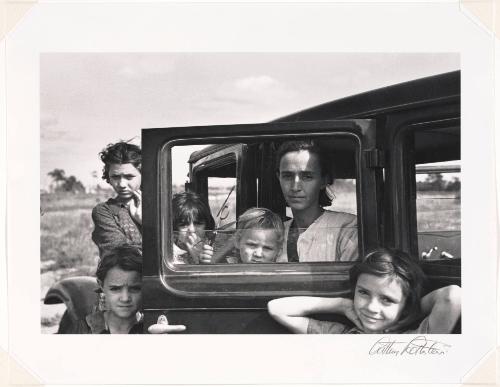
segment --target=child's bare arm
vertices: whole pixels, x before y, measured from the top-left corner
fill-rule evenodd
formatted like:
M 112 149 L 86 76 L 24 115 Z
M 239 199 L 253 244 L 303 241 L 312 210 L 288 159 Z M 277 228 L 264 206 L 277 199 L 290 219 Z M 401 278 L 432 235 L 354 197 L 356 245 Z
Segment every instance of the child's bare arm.
M 452 332 L 455 325 L 461 315 L 461 288 L 456 285 L 451 285 L 433 291 L 422 298 L 421 303 L 422 312 L 429 317 L 429 333 L 441 333 L 443 334 Z
M 330 298 L 314 297 L 298 296 L 296 297 L 289 297 L 272 300 L 268 303 L 268 310 L 271 316 L 277 321 L 295 333 L 307 333 L 307 329 L 309 324 L 309 319 L 308 315 L 318 313 L 338 313 L 346 315 L 351 318 L 348 314 L 352 307 L 352 300 L 341 298 Z

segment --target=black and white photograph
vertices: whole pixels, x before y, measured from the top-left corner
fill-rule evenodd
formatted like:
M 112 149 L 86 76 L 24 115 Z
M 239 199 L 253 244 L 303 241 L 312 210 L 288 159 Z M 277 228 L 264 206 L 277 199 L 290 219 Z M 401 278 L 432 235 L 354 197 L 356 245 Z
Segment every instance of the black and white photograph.
M 118 16 L 102 33 L 90 32 L 81 21 L 68 29 L 68 40 L 52 35 L 59 23 L 37 37 L 42 21 L 71 20 L 77 9 L 90 16 L 99 5 L 37 5 L 10 36 L 6 47 L 7 133 L 8 165 L 7 266 L 9 354 L 43 384 L 258 383 L 469 383 L 480 379 L 495 344 L 496 222 L 492 95 L 486 86 L 493 78 L 491 45 L 461 11 L 435 4 L 432 17 L 419 5 L 402 5 L 392 10 L 400 17 L 365 38 L 374 45 L 363 44 L 359 30 L 345 41 L 328 41 L 321 28 L 337 33 L 351 21 L 359 7 L 328 4 L 311 5 L 175 4 L 166 2 L 141 6 L 131 3 L 119 9 Z M 304 33 L 304 41 L 266 39 L 277 15 L 285 16 L 277 24 L 289 30 L 300 13 L 310 16 L 311 31 Z M 91 357 L 100 353 L 126 369 L 118 375 L 98 361 L 92 374 L 82 372 Z M 468 41 L 444 34 L 433 40 L 431 31 L 439 31 L 439 15 L 450 15 L 450 29 L 475 38 Z M 367 32 L 385 6 L 375 3 L 357 14 Z M 199 36 L 209 18 L 201 17 L 201 9 L 209 16 L 224 10 L 230 16 L 203 38 Z M 138 21 L 117 45 L 110 33 L 137 14 Z M 29 351 L 29 341 L 23 338 L 22 326 L 39 348 L 48 348 L 44 355 Z M 151 354 L 137 360 L 145 373 L 135 374 L 129 353 Z M 383 39 L 404 20 L 409 22 L 399 38 Z M 178 16 L 172 25 L 153 24 L 166 12 Z M 427 17 L 429 29 L 420 36 L 410 29 Z M 260 15 L 264 28 L 253 35 L 256 20 L 241 15 Z M 185 360 L 195 357 L 203 364 L 194 374 Z M 224 28 L 235 29 L 234 40 L 220 40 Z M 243 371 L 250 358 L 260 365 L 253 374 Z M 25 234 L 36 236 L 36 243 L 20 249 Z M 223 360 L 230 370 L 222 376 L 213 369 Z M 164 27 L 166 40 L 161 42 L 151 38 Z M 26 277 L 24 294 L 13 281 Z M 361 374 L 351 365 L 360 360 L 365 370 Z M 107 12 L 95 22 L 104 29 Z M 164 381 L 161 371 L 168 367 L 171 377 Z M 338 23 L 326 26 L 327 14 Z
M 458 54 L 346 54 L 286 54 L 188 54 L 44 54 L 41 58 L 41 179 L 49 182 L 41 194 L 41 250 L 43 311 L 57 311 L 42 316 L 42 328 L 60 333 L 132 333 L 163 332 L 206 333 L 460 333 L 461 240 L 460 235 L 460 75 Z M 163 119 L 167 125 L 202 122 L 206 110 L 214 110 L 206 124 L 234 119 L 235 125 L 186 126 L 142 130 L 142 150 L 133 126 L 145 127 Z M 249 123 L 253 111 L 281 114 L 286 105 L 300 105 L 292 113 L 261 124 Z M 143 108 L 154 111 L 146 95 L 157 95 L 157 113 L 140 124 Z M 376 66 L 395 69 L 392 73 L 367 71 Z M 324 94 L 335 100 L 309 106 Z M 146 270 L 141 302 L 142 259 Z M 68 159 L 61 147 L 72 148 L 73 159 Z M 382 86 L 365 92 L 367 82 Z M 113 123 L 117 110 L 128 113 Z M 313 77 L 303 70 L 312 67 L 318 69 Z M 160 108 L 168 100 L 169 112 Z M 175 82 L 186 79 L 176 91 Z M 114 101 L 112 110 L 104 101 Z M 347 95 L 335 99 L 345 89 Z

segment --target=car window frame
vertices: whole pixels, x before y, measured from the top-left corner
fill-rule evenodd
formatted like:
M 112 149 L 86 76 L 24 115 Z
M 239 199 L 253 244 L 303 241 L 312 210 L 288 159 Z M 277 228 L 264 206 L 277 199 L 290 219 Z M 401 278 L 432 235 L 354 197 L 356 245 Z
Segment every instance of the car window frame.
M 166 207 L 161 197 L 171 197 L 171 177 L 167 166 L 171 164 L 171 147 L 182 144 L 238 143 L 239 138 L 253 138 L 257 136 L 243 134 L 227 136 L 206 133 L 202 136 L 178 136 L 166 140 L 159 146 L 158 153 L 160 188 L 157 199 L 163 207 L 159 216 L 158 230 L 161 241 L 158 251 L 158 273 L 164 286 L 173 293 L 191 296 L 211 296 L 228 295 L 255 297 L 256 291 L 229 289 L 217 285 L 217 281 L 222 275 L 226 277 L 231 276 L 241 277 L 243 275 L 250 280 L 252 276 L 257 283 L 264 275 L 271 276 L 275 279 L 293 276 L 309 276 L 337 278 L 337 283 L 318 290 L 318 294 L 329 294 L 333 291 L 345 293 L 348 280 L 348 271 L 354 262 L 336 262 L 253 264 L 176 265 L 175 267 L 167 264 L 164 258 L 172 249 L 170 234 L 163 232 L 166 226 L 165 219 L 171 216 L 170 204 Z M 357 168 L 356 175 L 357 182 L 356 191 L 358 218 L 358 234 L 361 257 L 364 253 L 366 246 L 361 198 L 364 188 L 362 170 L 369 170 L 366 151 L 374 147 L 373 141 L 376 137 L 375 120 L 350 119 L 346 120 L 285 123 L 255 124 L 254 126 L 265 126 L 264 133 L 260 133 L 257 137 L 282 139 L 285 133 L 290 138 L 341 135 L 352 136 L 357 148 L 356 157 Z M 311 288 L 286 289 L 286 286 L 279 286 L 272 289 L 264 290 L 264 294 L 302 294 L 306 291 L 310 293 Z M 203 284 L 190 291 L 179 289 L 176 285 L 198 281 Z M 379 243 L 380 234 L 378 230 L 374 232 Z M 275 128 L 288 129 L 282 134 Z M 305 129 L 313 127 L 315 131 L 310 132 Z M 377 201 L 376 197 L 372 199 L 373 203 Z M 378 222 L 372 220 L 373 225 Z
M 461 121 L 459 117 L 451 117 L 449 118 L 436 118 L 433 120 L 427 120 L 414 122 L 403 125 L 396 131 L 394 143 L 394 150 L 396 157 L 404 171 L 401 176 L 402 180 L 399 185 L 402 189 L 399 190 L 401 195 L 406 195 L 410 200 L 406 200 L 401 199 L 396 202 L 401 203 L 406 203 L 406 208 L 402 211 L 400 209 L 401 222 L 407 223 L 406 234 L 396 242 L 398 247 L 405 251 L 409 251 L 412 257 L 417 257 L 418 261 L 424 262 L 419 255 L 418 242 L 418 231 L 416 201 L 416 163 L 414 155 L 414 149 L 412 141 L 415 131 L 420 130 L 424 131 L 435 128 L 454 126 L 461 128 Z M 433 260 L 434 264 L 446 263 L 447 259 Z M 402 227 L 399 231 L 403 231 Z

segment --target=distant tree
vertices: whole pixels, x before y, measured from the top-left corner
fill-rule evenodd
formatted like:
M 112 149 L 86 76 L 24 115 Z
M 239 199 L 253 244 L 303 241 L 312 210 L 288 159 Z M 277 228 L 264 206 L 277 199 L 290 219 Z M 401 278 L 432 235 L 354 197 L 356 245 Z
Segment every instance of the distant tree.
M 98 192 L 99 190 L 99 185 L 98 183 L 99 179 L 99 175 L 97 171 L 95 170 L 94 169 L 91 173 L 92 178 L 92 182 L 89 186 L 89 192 L 94 193 Z
M 457 177 L 453 177 L 452 181 L 447 183 L 446 186 L 446 191 L 460 191 L 461 187 L 461 182 L 459 178 Z
M 62 169 L 57 169 L 57 168 L 47 174 L 52 177 L 55 181 L 64 181 L 65 179 L 65 171 Z
M 417 182 L 417 189 L 420 191 L 441 191 L 445 190 L 446 186 L 446 182 L 443 177 L 441 173 L 429 173 L 424 182 Z
M 67 192 L 78 193 L 85 192 L 85 186 L 74 176 L 72 175 L 67 178 L 66 178 L 64 183 L 62 185 L 62 189 Z
M 85 192 L 85 187 L 76 177 L 72 175 L 68 177 L 65 176 L 65 171 L 62 169 L 57 169 L 57 168 L 47 174 L 52 177 L 54 181 L 56 186 L 55 190 L 58 191 L 77 193 L 80 192 Z
M 445 187 L 445 182 L 441 173 L 434 173 L 436 174 L 431 174 L 427 177 L 427 181 L 428 181 L 430 185 L 432 190 L 439 191 L 443 190 Z
M 56 191 L 60 190 L 61 185 L 63 184 L 66 179 L 65 172 L 63 169 L 59 169 L 57 168 L 48 173 L 48 174 L 53 180 L 55 184 L 55 189 Z

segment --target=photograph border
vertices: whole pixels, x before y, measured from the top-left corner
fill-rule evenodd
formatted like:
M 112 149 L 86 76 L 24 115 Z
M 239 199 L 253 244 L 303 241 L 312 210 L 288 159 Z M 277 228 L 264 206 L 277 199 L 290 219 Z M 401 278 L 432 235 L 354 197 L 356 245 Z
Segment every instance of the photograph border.
M 49 371 L 40 353 L 27 355 L 28 344 L 43 348 L 52 348 L 47 357 L 64 364 L 63 351 L 79 346 L 82 353 L 89 354 L 97 347 L 102 350 L 105 344 L 102 338 L 90 337 L 85 342 L 77 338 L 64 338 L 41 337 L 37 324 L 41 320 L 36 318 L 39 312 L 39 304 L 34 301 L 40 295 L 36 278 L 37 268 L 26 270 L 26 276 L 21 272 L 20 261 L 22 257 L 19 246 L 23 246 L 21 219 L 32 219 L 34 214 L 38 212 L 38 184 L 27 183 L 18 177 L 37 175 L 39 161 L 35 155 L 25 159 L 25 155 L 16 153 L 21 147 L 22 140 L 15 134 L 22 130 L 38 132 L 37 117 L 23 117 L 25 110 L 36 112 L 39 106 L 33 88 L 37 75 L 21 78 L 32 70 L 40 52 L 51 52 L 68 50 L 67 41 L 50 34 L 36 37 L 35 42 L 22 47 L 18 45 L 40 31 L 41 21 L 48 20 L 56 21 L 62 18 L 67 22 L 50 26 L 47 31 L 52 33 L 58 28 L 68 28 L 67 21 L 75 23 L 75 29 L 88 26 L 84 20 L 98 4 L 40 3 L 31 8 L 24 18 L 6 38 L 8 44 L 3 46 L 5 62 L 1 61 L 6 78 L 5 83 L 5 102 L 1 105 L 6 112 L 6 137 L 5 146 L 7 150 L 6 227 L 6 257 L 1 266 L 7 279 L 6 294 L 8 294 L 7 307 L 10 316 L 1 322 L 3 340 L 0 346 L 6 348 L 7 367 L 10 373 L 8 383 L 16 385 L 26 382 L 15 370 L 18 364 L 25 368 L 25 374 L 41 382 L 55 384 L 69 382 L 69 377 L 77 377 L 77 382 L 85 384 L 100 383 L 116 383 L 112 375 L 107 375 L 104 365 L 97 363 L 94 375 L 82 375 L 73 370 Z M 498 286 L 496 272 L 497 243 L 495 237 L 474 249 L 469 238 L 480 223 L 487 235 L 497 235 L 496 181 L 489 179 L 495 174 L 493 147 L 495 143 L 492 116 L 495 102 L 493 92 L 494 67 L 493 36 L 487 34 L 488 28 L 481 25 L 482 16 L 472 16 L 463 8 L 457 11 L 463 15 L 462 24 L 471 19 L 475 27 L 470 30 L 483 38 L 474 37 L 484 43 L 480 46 L 488 51 L 483 53 L 487 63 L 477 64 L 482 58 L 471 54 L 475 51 L 480 52 L 480 47 L 463 48 L 463 90 L 475 95 L 463 94 L 462 106 L 464 107 L 462 128 L 479 125 L 486 128 L 486 140 L 462 136 L 463 159 L 474 160 L 474 164 L 464 165 L 467 176 L 473 176 L 486 182 L 481 193 L 481 201 L 476 208 L 463 207 L 462 224 L 469 239 L 462 238 L 465 249 L 471 255 L 491 257 L 483 270 L 488 274 L 482 284 L 471 281 L 469 272 L 463 275 L 464 288 L 474 285 L 484 297 L 477 301 L 477 307 L 486 319 L 480 336 L 475 338 L 469 330 L 460 335 L 468 337 L 450 343 L 459 349 L 466 342 L 486 345 L 490 348 L 473 369 L 464 369 L 460 380 L 453 378 L 454 382 L 471 383 L 495 383 L 497 376 L 495 364 L 497 346 L 495 313 L 498 309 L 495 296 Z M 307 355 L 314 348 L 317 354 L 303 364 L 281 362 L 275 368 L 271 367 L 277 352 L 272 350 L 263 356 L 265 364 L 259 376 L 242 374 L 242 368 L 232 359 L 228 360 L 229 370 L 222 378 L 213 374 L 213 363 L 200 365 L 197 373 L 187 378 L 189 368 L 179 363 L 176 358 L 190 358 L 187 348 L 199 347 L 199 339 L 203 341 L 202 356 L 211 356 L 207 349 L 216 346 L 224 349 L 231 345 L 225 338 L 214 339 L 179 336 L 147 337 L 140 342 L 138 337 L 126 341 L 121 338 L 109 338 L 108 343 L 112 343 L 114 351 L 125 353 L 132 342 L 135 350 L 147 347 L 151 349 L 152 359 L 141 360 L 141 367 L 151 369 L 167 362 L 173 365 L 176 370 L 169 383 L 198 383 L 209 380 L 209 384 L 238 382 L 243 383 L 321 383 L 346 382 L 345 378 L 337 380 L 329 370 L 330 362 L 320 356 L 327 353 L 325 343 L 332 346 L 338 344 L 342 346 L 346 344 L 346 338 L 325 338 L 323 343 L 318 340 L 322 337 L 289 337 L 288 344 L 271 336 L 270 343 L 284 345 L 278 353 L 295 353 L 297 348 L 301 348 Z M 264 46 L 248 29 L 248 25 L 241 26 L 242 35 L 225 46 L 223 37 L 228 27 L 233 28 L 245 11 L 239 7 L 248 8 L 252 5 L 221 4 L 217 7 L 228 7 L 234 17 L 229 19 L 229 26 L 225 25 L 203 40 L 203 44 L 186 39 L 181 41 L 180 35 L 176 35 L 166 44 L 161 47 L 156 47 L 156 51 L 202 51 L 212 44 L 214 51 L 223 51 L 231 47 L 237 51 L 255 51 Z M 117 35 L 113 29 L 123 21 L 121 17 L 130 20 L 130 11 L 138 4 L 129 4 L 127 12 L 116 4 L 108 4 L 107 17 L 97 17 L 94 21 L 102 28 L 112 14 L 121 20 L 108 26 L 101 42 L 96 41 L 97 32 L 86 31 L 70 44 L 74 51 L 94 51 L 98 45 L 105 51 L 126 52 L 127 43 L 135 51 L 155 51 L 155 45 L 148 39 L 150 32 L 137 35 L 125 44 L 116 44 Z M 315 30 L 298 40 L 293 41 L 294 33 L 282 46 L 288 53 L 297 47 L 297 52 L 306 52 L 310 49 L 332 49 L 331 43 L 311 41 L 319 31 Z M 435 375 L 426 368 L 435 360 L 417 359 L 412 363 L 424 367 L 420 376 L 422 380 L 433 380 L 439 383 L 450 383 L 449 375 Z M 295 29 L 293 23 L 299 15 L 300 5 L 294 4 L 284 12 L 291 18 L 283 17 L 279 24 L 289 32 Z M 394 382 L 394 376 L 386 370 L 387 364 L 386 360 L 373 362 L 381 372 L 372 379 L 374 383 Z M 190 13 L 182 13 L 190 4 L 153 4 L 148 7 L 160 7 L 164 11 L 172 7 L 177 13 L 182 6 L 180 21 L 186 21 Z M 438 15 L 447 15 L 457 3 L 432 3 L 428 6 L 439 10 Z M 208 15 L 199 15 L 197 10 L 193 19 L 189 19 L 198 34 L 203 31 L 203 20 Z M 468 110 L 469 104 L 474 104 L 474 99 L 483 100 L 485 106 L 475 108 L 473 113 L 480 113 L 478 122 L 474 122 L 473 117 Z M 366 344 L 357 340 L 349 354 L 342 355 L 356 361 L 355 351 L 366 350 Z M 35 284 L 27 286 L 26 294 L 21 295 L 16 281 L 25 278 L 33 280 Z M 476 194 L 471 184 L 464 184 L 463 202 L 470 200 Z M 38 236 L 39 224 L 38 219 L 29 221 L 26 231 Z M 246 337 L 237 336 L 238 342 L 242 348 L 252 348 L 252 336 Z M 272 25 L 274 12 L 269 12 L 272 7 L 261 5 L 267 11 L 264 23 L 266 29 Z M 481 316 L 464 316 L 463 328 L 471 328 L 474 320 Z M 34 254 L 38 246 L 26 247 L 25 255 L 30 256 L 28 262 L 36 261 Z M 320 4 L 312 6 L 316 11 L 323 7 L 329 10 L 343 5 Z M 126 383 L 145 384 L 138 375 L 129 378 Z M 436 26 L 436 15 L 429 14 L 429 29 Z M 471 296 L 464 290 L 464 306 L 471 306 Z M 86 8 L 80 19 L 74 19 L 76 9 L 81 7 Z M 39 149 L 38 139 L 34 141 L 28 140 L 30 150 Z M 166 354 L 160 348 L 174 348 L 179 352 Z M 411 8 L 414 4 L 400 4 L 396 13 L 406 7 Z M 288 378 L 283 375 L 285 368 L 295 373 Z M 413 41 L 404 47 L 423 47 Z M 360 36 L 355 36 L 355 47 L 360 47 Z M 480 75 L 473 70 L 479 67 L 487 72 Z M 390 42 L 379 47 L 386 50 L 395 42 Z M 346 50 L 346 44 L 339 44 L 339 51 Z M 403 382 L 409 382 L 406 375 L 399 375 Z M 483 166 L 484 170 L 472 171 L 475 166 Z M 26 306 L 27 311 L 19 311 L 18 305 Z M 273 40 L 267 47 L 269 51 L 277 41 Z M 158 376 L 147 381 L 157 384 Z M 464 43 L 455 42 L 449 45 L 457 47 Z M 146 6 L 140 6 L 141 12 L 147 13 Z M 449 19 L 457 17 L 455 9 Z M 92 40 L 86 37 L 86 33 L 92 33 Z M 23 202 L 29 204 L 23 208 L 19 204 Z M 483 234 L 477 241 L 485 241 Z M 320 18 L 320 13 L 313 12 L 316 17 Z M 479 155 L 477 149 L 485 149 Z M 317 374 L 311 379 L 311 371 Z M 464 219 L 473 221 L 468 225 Z M 276 4 L 277 8 L 287 4 Z M 470 265 L 464 265 L 473 272 Z M 118 383 L 126 381 L 122 377 Z M 166 28 L 172 33 L 172 27 Z M 458 366 L 466 366 L 460 362 Z M 265 33 L 265 28 L 259 33 Z

